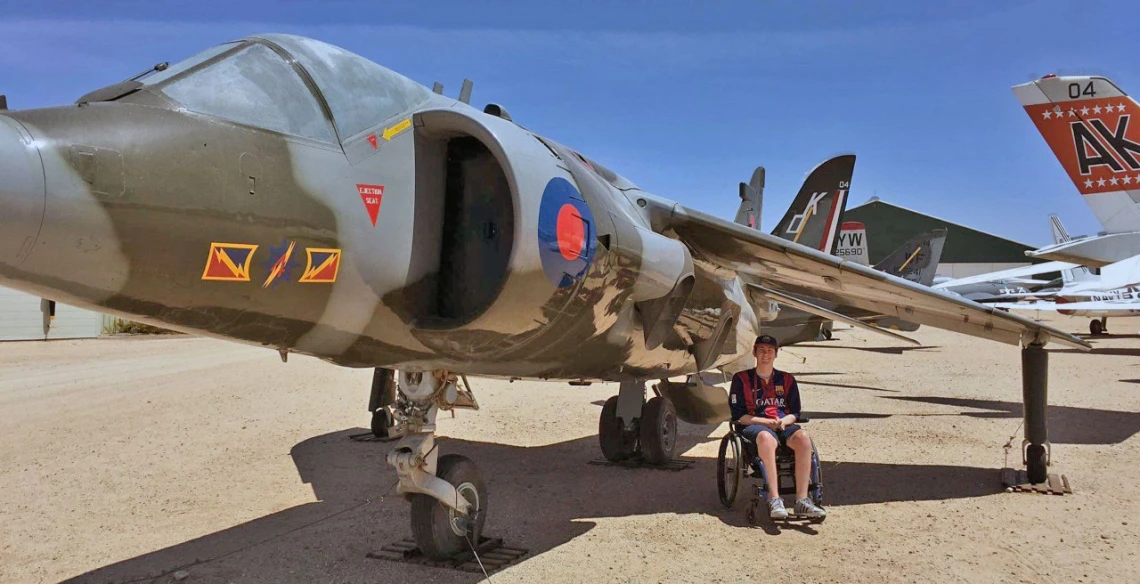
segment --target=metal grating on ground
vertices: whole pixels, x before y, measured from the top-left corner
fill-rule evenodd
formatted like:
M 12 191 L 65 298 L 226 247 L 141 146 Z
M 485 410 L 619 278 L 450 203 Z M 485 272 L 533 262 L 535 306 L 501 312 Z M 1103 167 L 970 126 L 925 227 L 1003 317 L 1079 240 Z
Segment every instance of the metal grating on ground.
M 640 468 L 656 470 L 679 471 L 684 470 L 690 467 L 695 463 L 691 460 L 672 460 L 661 465 L 655 465 L 647 463 L 640 457 L 634 457 L 620 462 L 615 462 L 602 458 L 592 460 L 587 464 L 602 466 L 610 466 L 628 469 L 636 469 Z
M 484 568 L 488 574 L 499 571 L 517 562 L 529 553 L 528 549 L 517 548 L 503 545 L 501 538 L 493 538 L 481 537 L 477 547 L 479 559 L 482 563 L 482 569 L 471 552 L 462 553 L 454 558 L 443 560 L 432 560 L 423 556 L 412 538 L 407 538 L 383 547 L 378 551 L 366 554 L 370 558 L 409 563 L 482 574 Z
M 1027 474 L 1024 470 L 1017 470 L 1010 468 L 1002 468 L 1002 485 L 1013 492 L 1024 492 L 1059 495 L 1069 494 L 1073 492 L 1066 476 L 1062 474 L 1051 473 L 1047 474 L 1047 483 L 1030 483 Z

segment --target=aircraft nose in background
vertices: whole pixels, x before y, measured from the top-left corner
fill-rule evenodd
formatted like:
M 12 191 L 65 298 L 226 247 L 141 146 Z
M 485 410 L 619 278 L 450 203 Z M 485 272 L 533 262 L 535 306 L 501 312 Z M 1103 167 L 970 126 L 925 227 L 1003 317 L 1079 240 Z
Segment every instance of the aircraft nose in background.
M 8 269 L 19 267 L 32 251 L 43 219 L 46 195 L 43 164 L 38 149 L 28 131 L 18 121 L 0 114 L 0 281 Z

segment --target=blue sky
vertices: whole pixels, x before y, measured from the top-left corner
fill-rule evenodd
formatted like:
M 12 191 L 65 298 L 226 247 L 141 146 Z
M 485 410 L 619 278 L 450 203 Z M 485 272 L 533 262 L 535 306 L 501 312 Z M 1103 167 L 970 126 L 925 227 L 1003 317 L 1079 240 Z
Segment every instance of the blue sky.
M 1101 229 L 1009 89 L 1048 73 L 1105 75 L 1130 92 L 1140 93 L 1140 67 L 1136 36 L 1140 4 L 1132 2 L 858 2 L 734 3 L 675 1 L 453 2 L 231 1 L 10 2 L 0 0 L 0 87 L 13 110 L 69 103 L 87 91 L 132 76 L 161 61 L 174 62 L 214 44 L 260 31 L 308 35 L 352 50 L 426 85 L 441 80 L 448 95 L 456 95 L 464 76 L 476 82 L 471 104 L 502 103 L 522 125 L 577 148 L 652 192 L 730 219 L 737 206 L 736 187 L 760 163 L 768 168 L 764 226 L 779 219 L 806 173 L 825 157 L 845 151 L 858 154 L 850 207 L 873 197 L 1037 246 L 1050 242 L 1046 214 L 1060 213 L 1071 234 L 1092 234 Z

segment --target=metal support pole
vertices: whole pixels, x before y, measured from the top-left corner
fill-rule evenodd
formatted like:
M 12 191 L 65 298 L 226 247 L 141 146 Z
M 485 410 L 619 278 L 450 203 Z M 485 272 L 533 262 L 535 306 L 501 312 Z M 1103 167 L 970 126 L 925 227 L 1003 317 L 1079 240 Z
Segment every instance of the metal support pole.
M 1028 480 L 1032 483 L 1044 483 L 1047 478 L 1047 467 L 1049 463 L 1049 448 L 1047 420 L 1048 355 L 1042 344 L 1032 343 L 1022 349 L 1024 420 L 1024 431 L 1023 454 L 1027 469 Z

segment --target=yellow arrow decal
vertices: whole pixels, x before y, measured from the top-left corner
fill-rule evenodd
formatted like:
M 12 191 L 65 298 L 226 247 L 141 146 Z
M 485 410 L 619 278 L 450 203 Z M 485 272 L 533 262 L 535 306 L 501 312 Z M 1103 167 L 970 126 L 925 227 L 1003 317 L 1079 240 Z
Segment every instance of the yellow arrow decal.
M 407 129 L 411 126 L 411 122 L 410 118 L 407 118 L 394 126 L 384 129 L 382 136 L 386 141 L 390 141 L 393 137 Z

